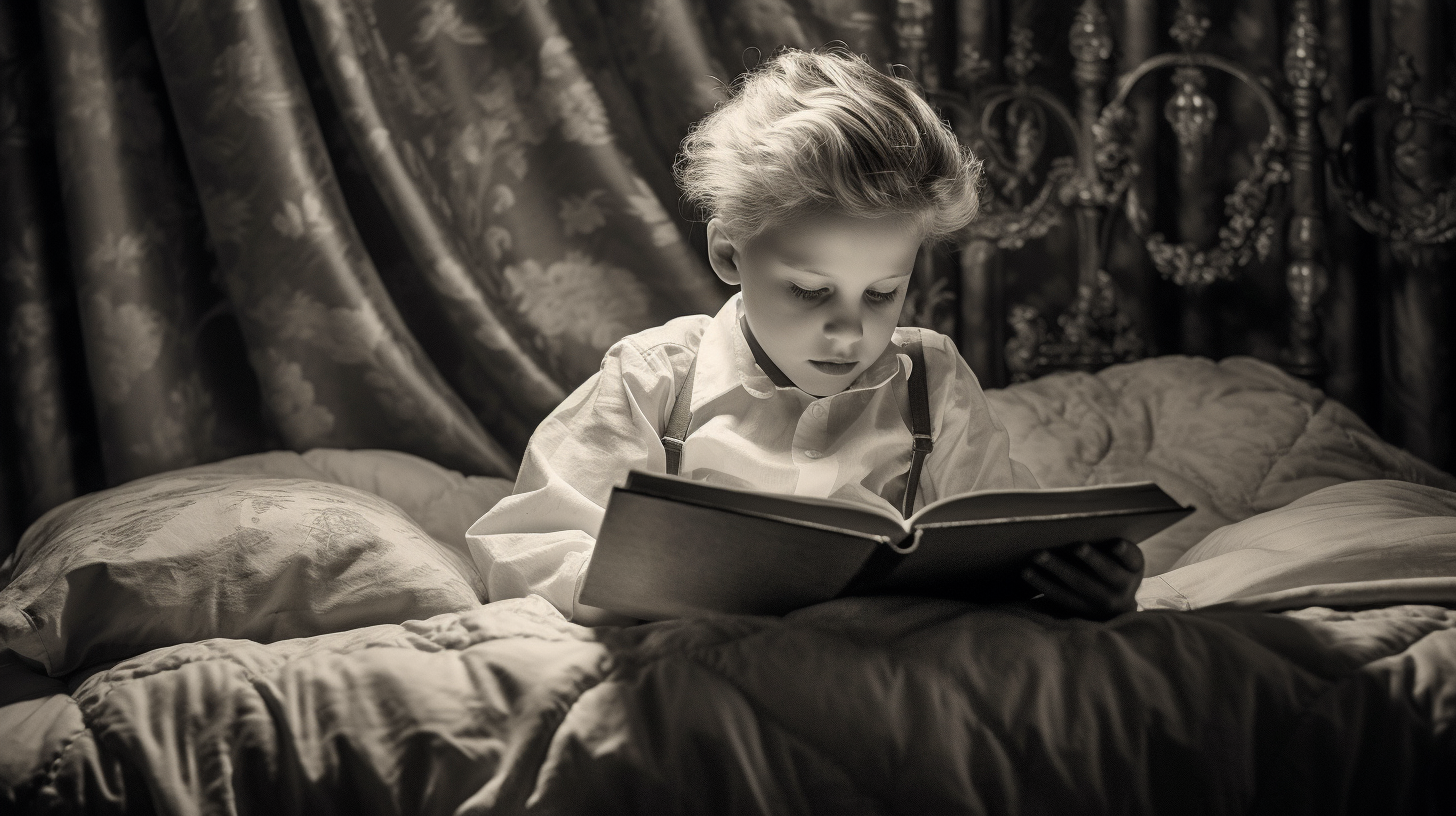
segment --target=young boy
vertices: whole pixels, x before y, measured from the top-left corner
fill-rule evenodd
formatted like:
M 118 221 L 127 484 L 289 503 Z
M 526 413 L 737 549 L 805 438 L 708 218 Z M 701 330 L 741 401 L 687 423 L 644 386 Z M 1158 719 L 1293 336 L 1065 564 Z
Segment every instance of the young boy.
M 492 600 L 539 593 L 570 619 L 589 625 L 617 621 L 614 615 L 576 601 L 610 492 L 633 469 L 675 473 L 707 482 L 901 508 L 972 490 L 1038 487 L 1029 470 L 1009 457 L 1009 436 L 991 411 L 974 375 L 948 338 L 929 330 L 896 328 L 917 252 L 926 239 L 942 239 L 961 229 L 976 215 L 979 165 L 908 83 L 878 73 L 865 60 L 842 52 L 816 53 L 789 50 L 749 74 L 729 101 L 703 120 L 685 140 L 677 170 L 685 195 L 707 212 L 708 261 L 720 279 L 741 289 L 716 315 L 684 317 L 623 339 L 608 351 L 600 369 L 544 420 L 530 441 L 513 493 L 475 523 L 466 535 Z M 1123 542 L 1041 556 L 1023 577 L 1050 600 L 1077 614 L 1100 618 L 1131 609 L 1143 564 L 1137 547 Z M 912 470 L 915 399 L 928 404 L 931 452 Z M 688 423 L 679 449 L 668 428 L 675 416 Z M 912 379 L 918 355 L 925 370 Z

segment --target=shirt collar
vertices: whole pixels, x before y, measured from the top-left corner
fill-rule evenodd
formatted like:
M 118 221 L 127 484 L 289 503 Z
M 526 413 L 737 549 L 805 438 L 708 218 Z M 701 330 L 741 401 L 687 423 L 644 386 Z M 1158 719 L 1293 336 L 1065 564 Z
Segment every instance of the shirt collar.
M 781 391 L 800 391 L 794 385 L 778 386 L 758 363 L 740 326 L 742 312 L 741 293 L 736 293 L 722 307 L 705 330 L 700 340 L 697 355 L 698 364 L 690 408 L 694 411 L 739 386 L 756 399 L 769 399 Z M 899 375 L 908 378 L 912 368 L 911 359 L 901 348 L 901 330 L 897 330 L 891 342 L 877 359 L 842 393 L 883 387 Z

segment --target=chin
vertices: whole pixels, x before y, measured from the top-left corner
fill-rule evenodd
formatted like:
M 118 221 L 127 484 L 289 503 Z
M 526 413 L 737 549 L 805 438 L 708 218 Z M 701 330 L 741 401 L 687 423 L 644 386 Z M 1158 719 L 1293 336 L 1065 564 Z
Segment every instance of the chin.
M 856 370 L 850 374 L 837 377 L 829 376 L 819 372 L 811 372 L 801 378 L 791 377 L 800 388 L 808 393 L 817 397 L 826 397 L 843 392 L 854 380 L 860 372 Z

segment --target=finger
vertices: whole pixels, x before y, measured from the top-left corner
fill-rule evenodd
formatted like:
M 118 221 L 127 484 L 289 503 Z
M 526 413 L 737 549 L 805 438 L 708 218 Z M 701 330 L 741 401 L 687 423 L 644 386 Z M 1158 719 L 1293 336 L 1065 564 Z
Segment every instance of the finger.
M 1082 569 L 1069 562 L 1067 558 L 1044 551 L 1033 559 L 1035 565 L 1058 579 L 1069 589 L 1089 602 L 1104 608 L 1113 601 L 1116 594 L 1115 589 L 1106 585 Z
M 1111 587 L 1121 587 L 1126 585 L 1132 577 L 1129 569 L 1122 561 L 1107 554 L 1100 549 L 1089 544 L 1083 543 L 1072 550 L 1098 578 Z
M 1135 573 L 1141 574 L 1145 567 L 1145 559 L 1140 547 L 1124 539 L 1120 539 L 1110 551 L 1127 569 Z
M 1135 611 L 1136 605 L 1128 591 L 1113 594 L 1110 598 L 1099 603 L 1070 589 L 1057 578 L 1048 574 L 1041 568 L 1035 566 L 1027 568 L 1022 577 L 1034 587 L 1042 591 L 1042 597 L 1052 602 L 1075 615 L 1091 620 L 1107 620 L 1126 612 Z
M 1067 588 L 1057 580 L 1045 574 L 1034 567 L 1028 567 L 1022 573 L 1022 578 L 1035 589 L 1042 593 L 1045 599 L 1077 615 L 1089 617 L 1099 613 L 1087 601 Z

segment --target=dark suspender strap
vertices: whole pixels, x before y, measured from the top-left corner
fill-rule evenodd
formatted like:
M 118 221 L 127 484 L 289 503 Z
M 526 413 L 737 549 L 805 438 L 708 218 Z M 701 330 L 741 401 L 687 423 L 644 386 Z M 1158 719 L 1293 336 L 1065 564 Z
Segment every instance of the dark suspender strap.
M 923 463 L 932 448 L 928 387 L 928 373 L 924 358 L 921 336 L 919 332 L 903 346 L 912 359 L 912 370 L 908 383 L 913 444 L 910 470 L 907 475 L 906 488 L 901 507 L 902 515 L 907 518 L 912 515 Z M 840 592 L 840 596 L 877 592 L 877 586 L 904 558 L 913 547 L 913 542 L 909 548 L 893 546 L 877 547 L 845 589 Z
M 673 407 L 665 433 L 662 440 L 666 455 L 667 474 L 679 475 L 681 455 L 686 435 L 692 418 L 691 405 L 692 390 L 695 374 L 696 360 L 695 356 L 674 399 Z
M 933 449 L 931 419 L 928 394 L 927 373 L 920 334 L 917 330 L 915 337 L 908 342 L 906 347 L 912 361 L 912 370 L 908 383 L 913 443 L 912 458 L 902 505 L 902 516 L 907 518 L 912 514 L 924 459 Z

